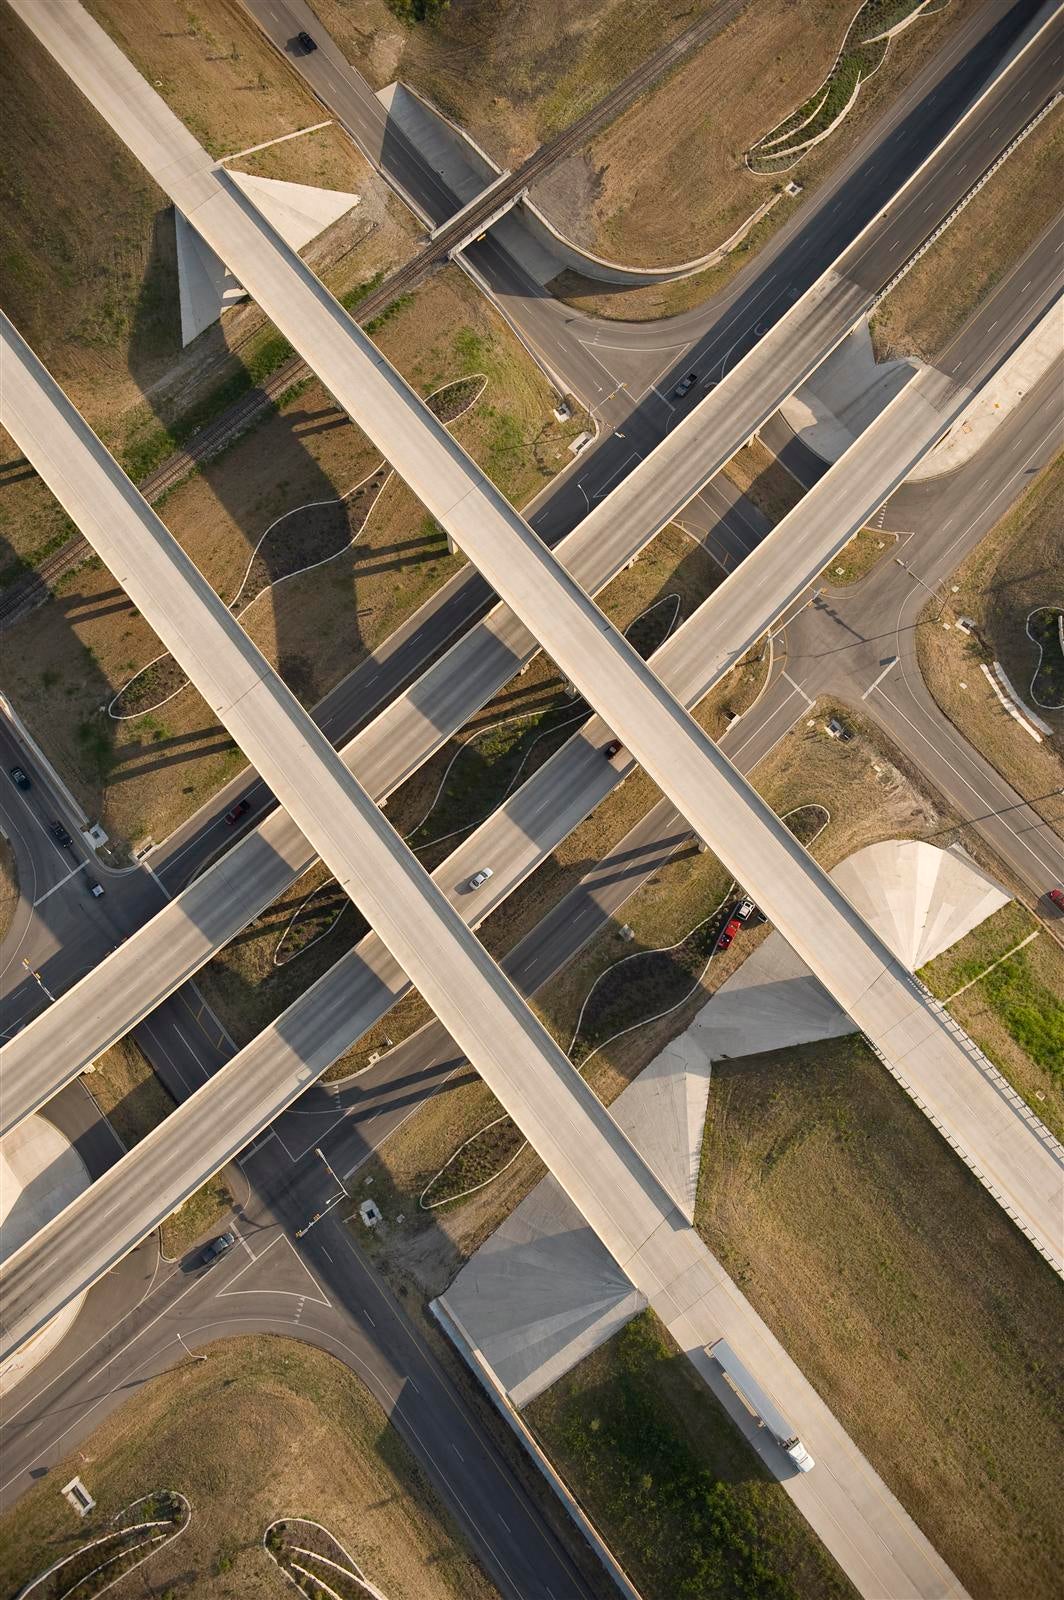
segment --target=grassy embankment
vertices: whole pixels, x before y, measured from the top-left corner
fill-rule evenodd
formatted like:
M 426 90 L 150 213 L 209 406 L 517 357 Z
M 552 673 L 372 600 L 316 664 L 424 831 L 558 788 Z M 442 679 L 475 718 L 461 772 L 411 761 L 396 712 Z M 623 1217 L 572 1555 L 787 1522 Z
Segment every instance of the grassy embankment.
M 948 1002 L 951 1012 L 1056 1135 L 1064 1141 L 1064 951 L 1023 905 L 1013 901 L 922 970 L 920 976 L 938 997 Z
M 298 1514 L 320 1521 L 336 1535 L 385 1594 L 429 1600 L 489 1600 L 496 1592 L 468 1553 L 450 1519 L 382 1410 L 358 1379 L 336 1360 L 297 1340 L 257 1337 L 212 1344 L 205 1362 L 185 1360 L 141 1387 L 46 1477 L 28 1490 L 0 1522 L 5 1592 L 13 1593 L 34 1575 L 106 1528 L 110 1516 L 140 1496 L 165 1487 L 182 1492 L 192 1504 L 188 1530 L 141 1568 L 126 1592 L 214 1600 L 282 1600 L 291 1586 L 262 1548 L 263 1531 L 275 1518 Z M 98 1504 L 80 1525 L 54 1485 L 82 1472 Z
M 764 1469 L 652 1313 L 646 1311 L 537 1399 L 525 1410 L 525 1418 L 647 1600 L 709 1600 L 710 1596 L 772 1597 L 776 1600 L 841 1600 L 856 1593 L 780 1488 Z
M 867 1049 L 855 1038 L 715 1064 L 703 1158 L 697 1226 L 726 1268 L 976 1600 L 1052 1600 L 1063 1555 L 1056 1478 L 1046 1463 L 1059 1459 L 1062 1443 L 1061 1334 L 1064 1299 L 1058 1279 Z
M 967 741 L 984 755 L 1047 823 L 1064 837 L 1064 712 L 1039 708 L 1038 713 L 1053 731 L 1040 743 L 1034 741 L 1002 707 L 981 669 L 982 662 L 1000 661 L 1017 693 L 1031 706 L 1030 685 L 1038 665 L 1038 648 L 1026 633 L 1025 622 L 1032 609 L 1056 601 L 1063 604 L 1061 529 L 1064 525 L 1064 459 L 1059 458 L 1027 491 L 1021 500 L 985 537 L 951 577 L 946 605 L 931 602 L 922 616 L 917 636 L 919 664 L 928 687 L 944 713 Z M 977 639 L 954 626 L 960 616 L 976 621 Z
M 1058 211 L 1059 174 L 1064 155 L 1064 108 L 1056 108 L 1030 135 L 877 309 L 870 325 L 878 360 L 911 354 L 932 362 L 945 350 L 952 338 L 1017 261 L 1053 223 Z

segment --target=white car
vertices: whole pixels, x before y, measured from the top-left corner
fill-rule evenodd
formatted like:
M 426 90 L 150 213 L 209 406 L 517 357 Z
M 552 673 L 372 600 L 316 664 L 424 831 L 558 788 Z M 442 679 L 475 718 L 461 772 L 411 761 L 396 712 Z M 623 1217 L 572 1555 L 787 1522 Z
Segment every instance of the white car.
M 487 867 L 479 870 L 468 882 L 468 891 L 474 891 L 480 887 L 493 876 L 493 869 Z

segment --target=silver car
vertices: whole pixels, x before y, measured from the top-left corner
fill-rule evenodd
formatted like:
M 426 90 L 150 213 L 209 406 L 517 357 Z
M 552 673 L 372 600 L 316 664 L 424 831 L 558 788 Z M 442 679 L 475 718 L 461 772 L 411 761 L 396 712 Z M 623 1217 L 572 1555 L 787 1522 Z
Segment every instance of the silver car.
M 479 870 L 468 882 L 468 891 L 474 891 L 480 887 L 493 876 L 493 870 L 489 866 Z

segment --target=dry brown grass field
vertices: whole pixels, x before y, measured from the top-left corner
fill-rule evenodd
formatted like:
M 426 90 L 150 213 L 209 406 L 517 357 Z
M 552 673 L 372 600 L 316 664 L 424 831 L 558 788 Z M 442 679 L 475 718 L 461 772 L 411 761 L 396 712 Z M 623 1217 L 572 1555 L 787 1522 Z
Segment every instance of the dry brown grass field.
M 932 363 L 1008 270 L 1059 216 L 1059 175 L 1064 157 L 1064 108 L 1058 108 L 1025 140 L 932 248 L 879 306 L 871 325 L 878 360 L 912 353 Z
M 1030 707 L 1029 689 L 1038 661 L 1038 650 L 1025 631 L 1025 619 L 1034 607 L 1064 601 L 1064 458 L 1059 458 L 984 539 L 951 577 L 948 604 L 940 620 L 938 604 L 930 602 L 918 632 L 918 658 L 925 681 L 940 706 L 962 735 L 982 753 L 1057 833 L 1064 833 L 1064 712 L 1037 709 L 1054 732 L 1039 745 L 1004 710 L 979 667 L 982 661 L 1000 660 L 1015 689 Z M 968 616 L 979 625 L 983 644 L 953 626 L 947 629 L 941 623 Z
M 1049 1600 L 1056 1594 L 1062 1551 L 1055 1462 L 1061 1451 L 1062 1285 L 870 1052 L 853 1038 L 714 1065 L 697 1222 L 708 1244 L 976 1600 Z
M 340 1362 L 296 1340 L 259 1337 L 225 1340 L 210 1346 L 207 1362 L 186 1360 L 136 1390 L 72 1455 L 32 1489 L 0 1521 L 5 1592 L 15 1593 L 28 1579 L 105 1528 L 108 1518 L 140 1496 L 166 1487 L 182 1492 L 192 1505 L 188 1529 L 123 1584 L 125 1594 L 187 1594 L 201 1600 L 283 1600 L 291 1586 L 261 1546 L 266 1527 L 279 1517 L 301 1515 L 326 1525 L 392 1600 L 489 1600 L 496 1592 L 466 1550 L 420 1470 L 365 1387 Z M 80 1471 L 90 1484 L 98 1508 L 80 1525 L 54 1487 Z
M 657 0 L 561 0 L 454 0 L 434 23 L 408 25 L 400 22 L 385 0 L 314 0 L 314 10 L 357 68 L 377 89 L 399 77 L 415 86 L 477 139 L 503 165 L 515 165 L 554 133 L 585 112 L 666 41 L 691 25 L 711 1 L 697 0 L 679 9 Z

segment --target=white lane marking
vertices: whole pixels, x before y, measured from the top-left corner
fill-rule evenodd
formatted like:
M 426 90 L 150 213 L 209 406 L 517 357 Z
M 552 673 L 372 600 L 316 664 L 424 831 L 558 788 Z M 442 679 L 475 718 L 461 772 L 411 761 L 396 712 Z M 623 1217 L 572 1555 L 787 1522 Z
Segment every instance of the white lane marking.
M 862 695 L 862 700 L 866 700 L 879 685 L 893 668 L 898 664 L 899 656 L 894 656 L 886 665 Z
M 788 672 L 784 668 L 781 675 L 791 686 L 805 701 L 807 708 L 811 709 L 815 703 L 801 686 L 791 678 Z
M 33 900 L 32 904 L 34 908 L 39 906 L 60 888 L 84 870 L 87 864 L 83 861 L 67 873 L 40 896 Z

